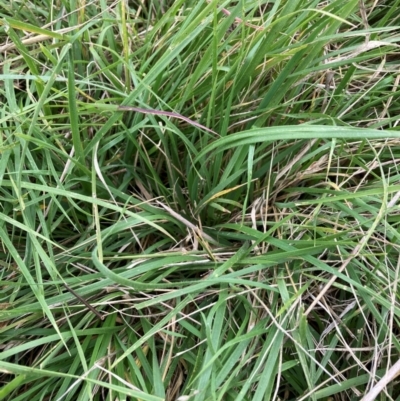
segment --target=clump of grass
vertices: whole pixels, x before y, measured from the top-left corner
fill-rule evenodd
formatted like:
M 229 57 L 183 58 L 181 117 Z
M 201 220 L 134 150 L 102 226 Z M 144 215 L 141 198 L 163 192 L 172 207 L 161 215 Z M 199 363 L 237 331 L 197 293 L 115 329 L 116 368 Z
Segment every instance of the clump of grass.
M 1 312 L 0 399 L 9 400 L 317 400 L 371 400 L 376 390 L 381 400 L 399 399 L 398 380 L 391 369 L 399 357 L 398 225 L 399 157 L 398 1 L 236 1 L 64 1 L 0 2 L 1 111 L 0 160 L 0 222 Z

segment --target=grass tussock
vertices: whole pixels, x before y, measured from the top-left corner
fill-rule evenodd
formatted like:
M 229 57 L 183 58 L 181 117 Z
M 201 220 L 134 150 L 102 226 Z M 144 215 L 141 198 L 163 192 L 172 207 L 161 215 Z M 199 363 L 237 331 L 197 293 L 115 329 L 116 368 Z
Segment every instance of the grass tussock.
M 399 90 L 400 1 L 338 0 L 210 1 L 0 0 L 0 262 L 1 282 L 0 321 L 0 400 L 137 400 L 150 401 L 373 400 L 400 400 L 398 376 L 400 304 L 399 279 L 400 116 Z

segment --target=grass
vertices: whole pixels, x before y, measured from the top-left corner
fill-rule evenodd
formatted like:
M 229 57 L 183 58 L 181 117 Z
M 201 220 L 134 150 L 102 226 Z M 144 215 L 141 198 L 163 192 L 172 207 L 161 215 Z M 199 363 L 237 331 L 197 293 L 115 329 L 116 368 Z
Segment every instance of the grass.
M 398 372 L 400 303 L 399 278 L 400 117 L 399 86 L 400 1 L 339 0 L 211 1 L 0 0 L 0 127 L 0 262 L 1 282 L 0 321 L 0 400 L 143 400 L 214 400 L 400 400 Z

